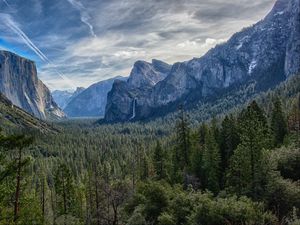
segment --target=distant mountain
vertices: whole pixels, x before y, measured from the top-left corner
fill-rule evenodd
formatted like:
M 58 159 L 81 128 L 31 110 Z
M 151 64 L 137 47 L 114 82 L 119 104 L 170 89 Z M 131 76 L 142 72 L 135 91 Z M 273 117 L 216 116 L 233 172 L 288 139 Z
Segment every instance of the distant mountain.
M 76 91 L 72 96 L 64 109 L 65 113 L 70 117 L 103 117 L 105 112 L 105 108 L 107 100 L 107 93 L 111 90 L 113 82 L 117 80 L 123 81 L 128 79 L 120 76 L 114 78 L 99 82 L 76 94 Z
M 42 132 L 59 132 L 59 130 L 45 122 L 45 121 L 38 119 L 30 114 L 26 112 L 22 109 L 16 106 L 8 99 L 2 94 L 0 92 L 0 127 L 5 131 L 13 130 L 15 129 L 22 130 L 22 129 L 27 131 L 28 133 L 28 130 L 38 130 Z
M 72 96 L 74 92 L 72 91 L 66 91 L 56 90 L 52 92 L 52 95 L 54 100 L 61 109 L 65 109 L 63 108 L 68 104 L 69 100 Z
M 163 72 L 146 63 L 139 69 L 140 66 L 135 65 L 127 82 L 115 82 L 111 90 L 108 95 L 108 100 L 106 108 L 105 121 L 112 122 L 147 119 L 163 115 L 176 110 L 179 104 L 183 104 L 186 107 L 194 107 L 200 102 L 205 103 L 217 98 L 221 94 L 243 84 L 252 81 L 257 83 L 255 92 L 258 92 L 272 88 L 290 76 L 299 72 L 300 68 L 300 0 L 277 0 L 273 9 L 264 19 L 253 26 L 245 29 L 234 35 L 225 43 L 217 46 L 209 51 L 207 54 L 200 58 L 195 58 L 189 61 L 174 64 L 170 70 L 168 65 L 165 71 Z M 160 78 L 156 74 L 164 74 Z
M 52 95 L 55 101 L 61 109 L 64 109 L 72 99 L 78 95 L 83 91 L 86 89 L 82 87 L 78 87 L 75 91 L 66 91 L 56 90 L 52 92 Z
M 44 85 L 42 81 L 38 79 L 36 67 L 34 62 L 7 51 L 0 51 L 0 92 L 4 95 L 15 105 L 23 109 L 38 118 L 43 119 L 56 119 L 61 118 L 65 116 L 64 114 L 54 101 L 48 88 Z

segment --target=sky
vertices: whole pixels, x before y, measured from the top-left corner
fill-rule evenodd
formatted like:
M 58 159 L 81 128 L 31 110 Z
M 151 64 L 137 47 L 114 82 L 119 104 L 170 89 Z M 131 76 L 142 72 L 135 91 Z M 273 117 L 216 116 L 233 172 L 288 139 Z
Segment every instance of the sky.
M 158 59 L 171 64 L 176 62 L 189 60 L 195 57 L 200 57 L 217 44 L 224 42 L 236 32 L 263 19 L 275 3 L 275 0 L 183 0 L 0 0 L 0 49 L 11 51 L 35 61 L 37 65 L 39 78 L 52 90 L 69 90 L 78 87 L 87 87 L 96 82 L 117 76 L 128 76 L 135 61 L 140 60 L 151 61 L 151 59 Z

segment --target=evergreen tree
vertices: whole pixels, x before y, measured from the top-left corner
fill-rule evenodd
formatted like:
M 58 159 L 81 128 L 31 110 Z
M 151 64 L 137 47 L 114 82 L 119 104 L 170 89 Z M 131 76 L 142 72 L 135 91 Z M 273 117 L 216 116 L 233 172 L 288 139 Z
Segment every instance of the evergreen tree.
M 208 130 L 207 126 L 203 123 L 200 127 L 199 129 L 196 133 L 195 141 L 193 141 L 193 153 L 191 159 L 191 170 L 198 180 L 200 187 L 204 188 L 205 180 L 205 174 L 203 170 L 203 155 L 205 147 L 205 138 L 207 134 Z
M 289 132 L 295 135 L 298 146 L 300 147 L 300 94 L 299 94 L 297 99 L 289 115 L 288 122 L 288 126 Z
M 271 118 L 271 130 L 273 138 L 273 143 L 274 147 L 277 147 L 283 144 L 284 139 L 287 133 L 287 124 L 284 113 L 282 109 L 282 105 L 280 99 L 277 97 L 273 102 L 273 108 Z
M 144 151 L 141 159 L 140 168 L 140 179 L 143 181 L 147 180 L 149 177 L 149 162 L 148 157 L 145 153 Z
M 254 198 L 257 198 L 264 188 L 264 184 L 266 179 L 263 172 L 265 170 L 264 165 L 264 157 L 263 150 L 269 147 L 270 145 L 267 122 L 263 112 L 259 107 L 256 102 L 252 102 L 247 109 L 242 112 L 239 120 L 240 122 L 239 128 L 241 141 L 234 153 L 231 159 L 229 173 L 229 177 L 227 183 L 235 193 L 246 194 Z
M 191 145 L 189 121 L 188 117 L 184 111 L 183 107 L 181 105 L 178 120 L 176 126 L 176 141 L 175 152 L 173 156 L 173 178 L 176 182 L 180 180 L 180 173 L 184 172 L 183 173 L 184 187 L 187 188 L 188 176 L 188 167 L 190 164 Z
M 166 162 L 165 155 L 165 154 L 163 150 L 159 141 L 157 141 L 156 146 L 154 152 L 153 159 L 153 163 L 156 176 L 158 180 L 165 179 L 166 177 L 166 167 L 165 160 Z
M 219 190 L 220 189 L 219 185 L 220 171 L 220 160 L 221 160 L 219 152 L 218 146 L 215 139 L 213 129 L 209 129 L 207 133 L 206 132 L 205 145 L 203 157 L 203 168 L 205 175 L 205 181 L 206 188 L 216 194 Z
M 220 136 L 220 145 L 221 165 L 222 176 L 221 183 L 221 187 L 224 187 L 225 182 L 226 184 L 225 174 L 228 168 L 229 164 L 229 160 L 233 154 L 234 151 L 237 147 L 239 143 L 239 136 L 238 132 L 235 118 L 231 115 L 230 116 L 226 116 L 222 122 Z
M 55 188 L 57 203 L 57 207 L 58 215 L 65 215 L 74 213 L 74 209 L 76 205 L 74 200 L 75 194 L 75 189 L 73 177 L 69 168 L 66 164 L 62 163 L 61 163 L 57 169 L 56 172 L 54 179 L 55 184 Z
M 176 137 L 178 153 L 180 168 L 182 169 L 186 169 L 190 162 L 190 150 L 191 146 L 190 137 L 190 132 L 189 121 L 188 117 L 184 111 L 183 107 L 180 107 L 180 110 L 178 120 L 176 126 Z

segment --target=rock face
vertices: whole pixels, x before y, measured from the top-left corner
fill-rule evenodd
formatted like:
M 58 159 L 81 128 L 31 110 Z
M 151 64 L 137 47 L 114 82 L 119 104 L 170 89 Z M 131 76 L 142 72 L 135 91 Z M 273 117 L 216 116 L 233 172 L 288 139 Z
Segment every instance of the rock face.
M 137 112 L 137 105 L 139 105 L 139 109 L 144 110 L 146 114 L 149 110 L 148 107 L 151 94 L 153 89 L 160 81 L 164 80 L 171 70 L 171 66 L 161 61 L 153 60 L 151 64 L 143 61 L 136 62 L 127 81 L 115 81 L 113 85 L 112 90 L 108 93 L 105 117 L 105 120 L 110 122 L 117 121 L 121 121 L 132 120 L 136 118 Z
M 75 91 L 66 91 L 56 90 L 52 92 L 52 95 L 55 101 L 61 109 L 65 109 L 65 108 L 73 98 L 74 98 L 86 89 L 82 87 L 78 87 Z
M 4 95 L 15 105 L 23 109 L 27 112 L 41 119 L 56 119 L 61 118 L 65 116 L 64 114 L 57 105 L 54 101 L 48 88 L 38 79 L 36 67 L 34 62 L 27 59 L 21 57 L 13 53 L 5 51 L 0 51 L 0 92 Z
M 103 81 L 97 83 L 92 85 L 86 89 L 82 91 L 76 91 L 64 109 L 65 113 L 70 117 L 103 117 L 105 112 L 105 108 L 107 100 L 107 94 L 111 89 L 114 81 L 119 80 L 126 80 L 127 78 L 120 77 L 116 77 L 111 79 Z
M 181 104 L 190 105 L 200 101 L 205 101 L 234 86 L 242 84 L 250 80 L 255 80 L 257 83 L 257 91 L 268 89 L 273 87 L 290 76 L 299 72 L 300 68 L 300 0 L 278 0 L 272 10 L 264 19 L 253 26 L 233 35 L 226 43 L 219 45 L 212 49 L 203 57 L 180 63 L 176 63 L 171 67 L 163 65 L 164 71 L 162 71 L 153 65 L 145 63 L 144 66 L 135 65 L 127 83 L 121 82 L 115 82 L 111 91 L 108 95 L 108 100 L 105 118 L 106 122 L 127 121 L 134 118 L 136 120 L 151 118 L 154 115 L 166 113 L 176 109 L 175 105 Z

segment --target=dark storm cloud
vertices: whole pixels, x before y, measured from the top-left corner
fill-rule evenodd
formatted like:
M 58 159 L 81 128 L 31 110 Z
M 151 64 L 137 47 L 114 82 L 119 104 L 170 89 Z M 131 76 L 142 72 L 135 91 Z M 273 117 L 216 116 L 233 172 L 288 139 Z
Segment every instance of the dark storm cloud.
M 22 37 L 7 27 L 4 19 L 0 24 L 0 47 L 22 54 L 35 60 L 39 67 L 39 76 L 53 88 L 70 88 L 70 82 L 61 79 L 57 72 L 62 73 L 77 86 L 85 86 L 100 80 L 118 75 L 128 75 L 133 64 L 137 59 L 148 60 L 156 58 L 172 63 L 185 60 L 203 55 L 207 50 L 217 44 L 226 40 L 234 33 L 246 26 L 250 25 L 263 18 L 273 5 L 275 0 L 257 0 L 253 1 L 243 0 L 149 0 L 28 0 L 0 0 L 0 17 L 7 18 L 24 33 L 37 49 L 43 53 L 53 63 L 49 65 L 26 43 Z

